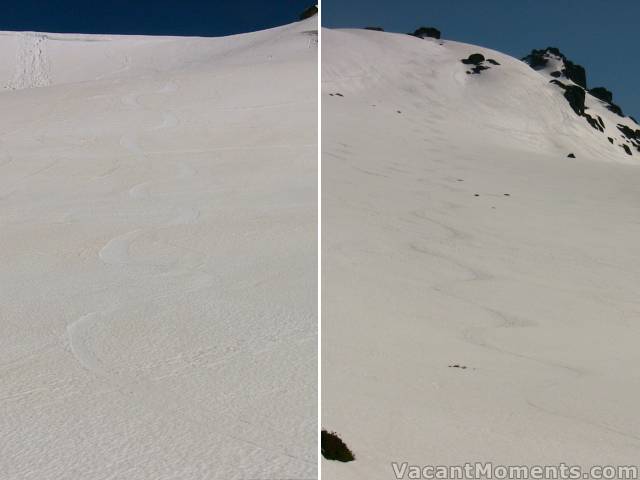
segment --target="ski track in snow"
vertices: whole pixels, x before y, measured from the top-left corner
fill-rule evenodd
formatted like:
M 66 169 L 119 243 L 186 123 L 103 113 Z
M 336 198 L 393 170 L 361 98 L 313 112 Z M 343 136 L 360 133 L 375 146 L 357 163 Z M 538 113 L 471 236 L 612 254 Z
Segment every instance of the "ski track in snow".
M 627 156 L 608 141 L 617 123 L 632 123 L 607 111 L 588 94 L 586 102 L 591 114 L 602 115 L 611 133 L 593 129 L 570 109 L 562 93 L 544 76 L 515 59 L 482 47 L 445 40 L 439 42 L 380 32 L 327 29 L 323 37 L 323 117 L 332 119 L 323 127 L 323 226 L 331 233 L 323 244 L 324 341 L 328 346 L 323 356 L 323 426 L 340 432 L 360 456 L 350 469 L 323 460 L 323 475 L 339 479 L 384 478 L 390 456 L 419 460 L 426 450 L 435 463 L 457 464 L 474 457 L 503 464 L 552 464 L 559 458 L 578 464 L 624 463 L 637 456 L 640 427 L 631 397 L 637 396 L 640 385 L 628 366 L 637 364 L 638 305 L 632 293 L 638 281 L 638 227 L 629 223 L 637 203 L 637 157 Z M 460 60 L 477 51 L 501 63 L 478 75 L 467 75 Z M 579 160 L 567 161 L 568 152 L 574 152 Z M 604 454 L 603 441 L 612 447 Z M 465 369 L 449 369 L 455 363 Z
M 17 41 L 16 62 L 16 68 L 13 82 L 8 87 L 15 89 L 21 89 L 46 86 L 51 83 L 49 62 L 46 55 L 46 36 L 42 34 L 27 32 L 19 34 Z
M 3 332 L 9 346 L 0 356 L 0 397 L 7 410 L 6 448 L 0 461 L 3 477 L 72 480 L 76 477 L 216 479 L 267 478 L 315 478 L 313 307 L 299 284 L 314 284 L 301 244 L 313 255 L 314 230 L 296 225 L 314 213 L 315 181 L 310 171 L 316 146 L 307 133 L 315 129 L 314 101 L 316 59 L 297 25 L 226 39 L 124 37 L 0 33 L 0 48 L 13 63 L 3 70 L 5 90 L 48 86 L 32 92 L 3 92 L 8 111 L 16 111 L 16 121 L 7 118 L 0 128 L 0 170 L 5 180 L 0 187 L 5 267 L 3 278 Z M 247 123 L 220 124 L 225 133 L 218 138 L 195 137 L 236 109 L 236 116 Z M 296 87 L 289 90 L 278 68 L 289 63 Z M 286 130 L 276 124 L 280 114 L 298 117 Z M 243 65 L 252 70 L 249 78 L 236 68 Z M 264 136 L 254 127 L 253 120 L 266 127 Z M 219 84 L 225 95 L 210 95 Z M 290 241 L 292 255 L 281 254 Z M 29 281 L 35 296 L 22 288 Z M 283 232 L 271 228 L 281 222 Z
M 100 373 L 99 362 L 87 344 L 88 340 L 87 336 L 90 334 L 91 326 L 96 322 L 100 321 L 101 314 L 97 312 L 91 312 L 79 318 L 77 321 L 67 325 L 67 334 L 69 338 L 69 344 L 72 352 L 75 357 L 82 366 L 93 373 Z
M 127 265 L 132 263 L 129 253 L 130 244 L 143 233 L 143 229 L 136 229 L 119 236 L 115 237 L 108 241 L 104 247 L 100 250 L 99 255 L 100 259 L 106 264 L 111 265 Z M 71 343 L 73 343 L 73 337 L 71 337 Z
M 130 257 L 130 245 L 145 233 L 145 229 L 135 229 L 109 240 L 100 251 L 98 255 L 101 261 L 108 265 L 131 265 L 138 263 Z M 76 327 L 68 329 L 69 340 L 72 352 L 83 352 L 80 357 L 76 356 L 82 365 L 97 365 L 96 361 L 86 362 L 88 356 L 86 346 L 81 348 L 76 345 L 82 342 L 83 335 L 99 313 L 93 312 L 82 317 L 75 323 Z M 164 226 L 182 225 L 196 222 L 200 216 L 198 210 L 190 208 L 180 210 L 179 214 L 174 218 L 168 221 Z M 143 158 L 145 154 L 142 148 L 138 145 L 136 132 L 127 132 L 121 137 L 120 144 L 126 147 L 130 152 Z M 148 188 L 154 181 L 146 181 L 130 187 L 129 196 L 133 199 L 145 199 L 149 197 Z M 163 122 L 159 125 L 150 129 L 153 131 L 175 128 L 179 123 L 175 115 L 169 112 L 162 112 Z M 134 93 L 125 95 L 121 100 L 124 105 L 138 109 L 145 109 L 138 99 L 145 94 Z M 175 178 L 180 179 L 195 176 L 196 170 L 184 163 L 178 163 L 179 173 Z M 173 82 L 169 82 L 159 89 L 151 94 L 168 94 L 176 91 L 177 87 Z M 91 316 L 92 322 L 87 322 L 87 315 Z M 163 264 L 149 264 L 153 266 L 160 266 Z M 85 325 L 81 330 L 79 325 Z

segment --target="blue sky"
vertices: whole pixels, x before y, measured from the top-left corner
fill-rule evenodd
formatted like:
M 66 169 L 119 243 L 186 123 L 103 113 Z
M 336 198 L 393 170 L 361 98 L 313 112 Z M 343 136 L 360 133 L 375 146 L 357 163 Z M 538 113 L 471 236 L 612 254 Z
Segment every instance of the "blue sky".
M 586 67 L 589 87 L 605 86 L 613 92 L 614 102 L 620 105 L 626 114 L 630 114 L 640 121 L 640 63 L 637 59 L 637 52 L 640 45 L 640 29 L 637 22 L 640 17 L 640 0 L 322 0 L 322 24 L 327 27 L 351 27 L 380 26 L 392 32 L 410 32 L 421 26 L 435 26 L 441 30 L 444 38 L 488 47 L 521 58 L 534 48 L 556 46 L 570 59 Z
M 68 33 L 101 33 L 124 34 L 218 36 L 260 30 L 297 21 L 299 14 L 314 1 L 311 0 L 125 0 L 20 0 L 13 2 L 4 2 L 0 14 L 0 30 L 21 31 L 38 31 Z

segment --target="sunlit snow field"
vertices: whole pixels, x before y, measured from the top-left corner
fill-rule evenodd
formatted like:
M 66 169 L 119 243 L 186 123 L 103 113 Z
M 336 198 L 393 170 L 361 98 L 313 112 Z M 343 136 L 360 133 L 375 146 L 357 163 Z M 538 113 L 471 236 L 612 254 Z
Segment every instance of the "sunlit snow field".
M 309 478 L 316 477 L 317 380 L 316 369 L 317 95 L 317 29 L 315 18 L 271 30 L 222 38 L 137 37 L 19 33 L 0 33 L 0 302 L 0 477 L 9 480 Z
M 601 115 L 608 127 L 603 134 L 576 115 L 548 75 L 504 54 L 473 45 L 363 30 L 322 30 L 323 192 L 322 427 L 337 432 L 355 454 L 355 461 L 345 464 L 323 460 L 323 477 L 335 479 L 395 479 L 391 461 L 416 465 L 458 465 L 475 461 L 506 465 L 591 464 L 637 464 L 640 441 L 640 421 L 637 402 L 640 391 L 640 299 L 640 154 L 630 156 L 606 138 L 616 133 L 615 123 L 631 123 L 606 110 L 595 98 L 588 96 L 589 111 Z M 478 75 L 468 74 L 461 60 L 478 51 L 500 63 Z

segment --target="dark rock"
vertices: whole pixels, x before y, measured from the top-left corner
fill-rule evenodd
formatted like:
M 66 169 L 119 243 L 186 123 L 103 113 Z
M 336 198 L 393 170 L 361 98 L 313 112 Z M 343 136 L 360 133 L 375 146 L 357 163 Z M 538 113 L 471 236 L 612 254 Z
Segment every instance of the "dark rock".
M 591 89 L 590 88 L 589 93 L 595 97 L 605 102 L 610 103 L 612 102 L 612 98 L 613 98 L 612 92 L 607 89 L 604 87 L 595 87 Z
M 559 71 L 554 71 L 549 74 L 554 78 L 558 78 L 563 74 Z
M 565 55 L 563 55 L 557 47 L 548 47 L 542 50 L 535 49 L 528 55 L 522 58 L 522 60 L 529 64 L 533 69 L 538 70 L 545 68 L 547 66 L 550 55 L 556 56 L 562 60 L 565 67 L 561 73 L 578 85 L 579 85 L 586 89 L 586 72 L 583 67 L 567 59 Z M 559 75 L 554 72 L 553 76 L 557 78 Z
M 583 88 L 586 88 L 586 71 L 581 65 L 575 64 L 569 60 L 565 58 L 564 61 L 565 65 L 565 69 L 563 71 L 564 75 L 575 83 Z
M 624 115 L 622 109 L 617 105 L 613 103 L 609 103 L 611 104 L 607 105 L 607 109 L 608 109 L 614 113 L 622 117 L 624 117 Z
M 538 70 L 542 69 L 547 66 L 548 60 L 545 55 L 547 50 L 538 50 L 534 49 L 530 54 L 522 58 L 522 60 L 529 64 L 533 69 Z
M 488 59 L 486 60 L 489 64 L 490 63 L 494 65 L 500 65 L 500 63 L 493 59 Z
M 633 116 L 629 115 L 629 117 L 636 125 L 640 125 L 638 122 Z
M 547 47 L 546 51 L 559 57 L 563 58 L 564 56 L 557 47 Z
M 366 30 L 368 30 L 384 32 L 384 29 L 382 27 L 378 27 L 368 26 L 370 27 L 365 27 Z
M 575 155 L 576 154 L 571 153 L 566 156 L 569 158 L 576 158 Z
M 585 107 L 585 90 L 575 85 L 570 85 L 572 86 L 567 86 L 565 91 L 564 96 L 565 97 L 576 114 L 581 116 L 584 115 Z
M 612 145 L 614 142 L 613 138 L 609 137 L 608 138 L 609 141 Z
M 640 142 L 640 130 L 634 130 L 631 128 L 627 126 L 622 124 L 618 124 L 617 127 L 626 138 Z
M 421 27 L 414 31 L 412 35 L 419 38 L 433 38 L 440 39 L 441 37 L 441 31 L 434 27 Z
M 601 131 L 599 132 L 604 132 L 604 126 L 599 123 L 596 119 L 585 113 L 584 115 L 589 124 L 595 129 Z
M 640 129 L 635 130 L 630 127 L 626 126 L 627 125 L 618 124 L 617 127 L 620 131 L 623 137 L 629 140 L 636 149 L 640 152 Z
M 317 14 L 318 10 L 316 5 L 313 5 L 304 10 L 299 16 L 299 19 L 302 20 L 309 18 Z
M 483 62 L 484 62 L 485 58 L 482 54 L 478 53 L 473 53 L 466 59 L 461 60 L 463 64 L 468 64 L 479 65 Z
M 629 145 L 623 144 L 622 147 L 628 155 L 632 155 L 632 151 L 631 150 L 628 146 Z
M 558 86 L 564 90 L 568 89 L 567 88 L 567 87 L 563 82 L 554 79 L 549 82 Z

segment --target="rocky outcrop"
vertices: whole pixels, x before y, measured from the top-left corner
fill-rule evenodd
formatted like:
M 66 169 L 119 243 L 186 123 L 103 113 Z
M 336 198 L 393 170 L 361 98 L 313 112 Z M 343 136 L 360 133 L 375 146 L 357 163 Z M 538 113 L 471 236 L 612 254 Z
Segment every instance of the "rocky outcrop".
M 528 55 L 521 59 L 533 68 L 537 70 L 541 70 L 547 66 L 550 59 L 555 58 L 562 60 L 564 67 L 560 73 L 578 85 L 586 89 L 587 83 L 586 71 L 581 65 L 577 64 L 566 58 L 557 47 L 548 47 L 540 50 L 535 49 Z M 561 76 L 555 73 L 554 77 Z
M 441 39 L 441 31 L 434 27 L 420 27 L 414 31 L 411 35 L 420 38 L 430 38 Z
M 562 73 L 568 78 L 578 85 L 585 89 L 587 88 L 587 82 L 586 71 L 581 65 L 575 64 L 569 60 L 565 58 L 564 61 L 565 67 Z
M 308 18 L 312 17 L 318 13 L 318 9 L 316 5 L 313 5 L 304 10 L 299 16 L 299 20 L 304 20 Z
M 613 96 L 611 91 L 610 91 L 604 87 L 595 87 L 591 89 L 590 88 L 589 92 L 591 95 L 607 103 L 611 103 L 612 101 Z
M 592 116 L 587 113 L 584 113 L 584 115 L 589 124 L 595 129 L 599 130 L 600 132 L 604 133 L 605 128 L 605 124 L 600 116 L 596 116 L 597 118 L 592 117 Z
M 635 130 L 627 126 L 622 124 L 618 124 L 617 127 L 623 137 L 629 141 L 639 152 L 640 150 L 640 129 Z
M 567 86 L 564 93 L 564 97 L 565 97 L 576 114 L 583 117 L 585 110 L 585 90 L 579 87 L 574 85 Z

